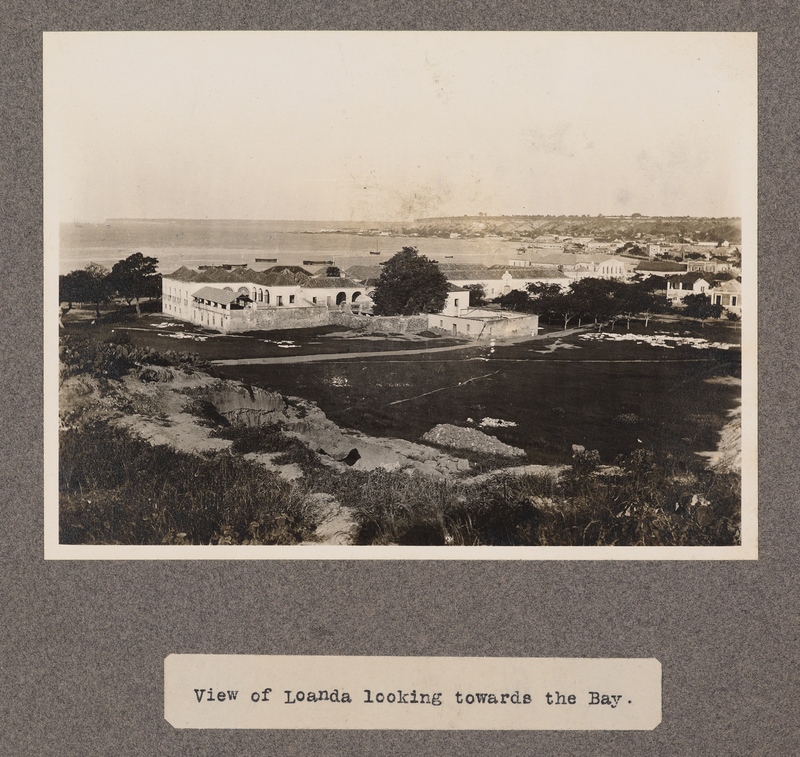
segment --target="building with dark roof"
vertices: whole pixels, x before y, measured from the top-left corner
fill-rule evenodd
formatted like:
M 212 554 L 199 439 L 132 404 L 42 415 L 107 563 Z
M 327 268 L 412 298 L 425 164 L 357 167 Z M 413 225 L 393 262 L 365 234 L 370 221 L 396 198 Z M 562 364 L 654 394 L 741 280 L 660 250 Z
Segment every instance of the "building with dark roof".
M 220 331 L 242 331 L 247 323 L 263 325 L 268 319 L 270 311 L 291 309 L 302 310 L 343 308 L 364 310 L 366 289 L 362 284 L 346 277 L 334 277 L 312 276 L 298 267 L 274 267 L 262 272 L 255 271 L 247 267 L 220 266 L 194 270 L 183 266 L 172 273 L 162 275 L 162 308 L 165 315 Z M 299 312 L 296 320 L 303 325 L 308 325 L 302 316 Z M 291 322 L 289 318 L 281 316 L 282 327 Z
M 666 276 L 679 275 L 687 272 L 687 265 L 684 263 L 679 263 L 674 261 L 662 260 L 644 260 L 637 265 L 634 272 L 645 276 L 657 275 L 660 276 Z
M 667 290 L 666 295 L 668 300 L 672 302 L 678 301 L 682 302 L 687 295 L 694 294 L 706 294 L 710 288 L 710 283 L 702 273 L 696 272 L 691 272 L 676 276 L 672 276 L 667 279 Z

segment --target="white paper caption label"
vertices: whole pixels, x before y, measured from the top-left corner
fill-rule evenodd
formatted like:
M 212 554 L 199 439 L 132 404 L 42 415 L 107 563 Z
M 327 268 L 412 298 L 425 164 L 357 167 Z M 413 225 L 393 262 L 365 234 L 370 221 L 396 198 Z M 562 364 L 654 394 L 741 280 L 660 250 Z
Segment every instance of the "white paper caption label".
M 165 719 L 176 728 L 209 729 L 390 729 L 413 730 L 652 730 L 661 722 L 661 664 L 654 659 L 506 658 L 193 655 L 172 654 L 165 659 Z

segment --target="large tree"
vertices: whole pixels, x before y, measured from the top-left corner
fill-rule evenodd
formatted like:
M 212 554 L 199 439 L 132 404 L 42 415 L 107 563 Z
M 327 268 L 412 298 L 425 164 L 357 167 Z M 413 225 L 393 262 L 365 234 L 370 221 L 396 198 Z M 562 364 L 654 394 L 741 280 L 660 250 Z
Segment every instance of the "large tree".
M 160 277 L 156 269 L 158 261 L 155 257 L 144 256 L 141 252 L 137 252 L 114 264 L 110 276 L 110 284 L 129 305 L 135 301 L 137 315 L 141 315 L 140 306 L 140 298 L 157 296 L 159 291 Z
M 96 316 L 100 317 L 100 304 L 107 302 L 112 291 L 109 281 L 110 274 L 107 268 L 95 263 L 91 263 L 83 269 L 73 271 L 68 274 L 59 277 L 59 300 L 68 304 L 67 312 L 71 309 L 74 302 L 95 304 Z
M 499 296 L 494 300 L 502 309 L 520 312 L 534 312 L 534 301 L 530 295 L 524 291 L 513 289 L 507 293 Z
M 469 303 L 470 307 L 483 307 L 486 303 L 486 295 L 484 286 L 479 283 L 467 285 L 465 288 L 469 291 Z
M 449 287 L 448 281 L 435 262 L 420 254 L 415 247 L 404 247 L 385 263 L 378 282 L 373 293 L 374 306 L 373 311 L 375 315 L 413 315 L 421 313 L 436 313 L 441 311 L 445 304 Z
M 665 312 L 671 306 L 664 296 L 656 295 L 653 291 L 649 291 L 644 282 L 640 283 L 629 283 L 621 293 L 620 300 L 620 315 L 627 320 L 627 328 L 630 329 L 630 322 L 633 317 L 640 314 L 645 316 L 645 327 L 647 327 L 650 318 L 653 314 Z
M 90 301 L 88 294 L 90 287 L 90 273 L 84 269 L 74 270 L 67 274 L 59 276 L 59 301 L 68 305 L 65 314 L 71 310 L 76 302 L 81 303 Z
M 620 310 L 619 295 L 626 285 L 615 280 L 589 277 L 574 281 L 570 285 L 570 291 L 573 301 L 573 307 L 579 319 L 579 325 L 585 320 L 593 319 L 595 323 L 599 321 L 614 321 Z
M 711 298 L 704 293 L 687 295 L 682 299 L 685 306 L 684 315 L 704 321 L 709 318 L 719 318 L 723 311 L 723 306 L 719 304 L 712 304 Z

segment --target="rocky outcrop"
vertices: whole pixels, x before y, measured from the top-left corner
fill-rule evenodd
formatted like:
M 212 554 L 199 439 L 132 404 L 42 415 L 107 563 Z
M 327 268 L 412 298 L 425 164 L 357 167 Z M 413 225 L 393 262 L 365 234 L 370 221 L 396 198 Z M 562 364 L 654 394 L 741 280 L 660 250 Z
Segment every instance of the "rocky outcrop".
M 522 457 L 526 455 L 524 450 L 504 443 L 494 437 L 473 428 L 467 428 L 446 424 L 439 424 L 422 436 L 422 440 L 426 442 L 450 449 L 468 451 L 484 454 L 511 458 Z
M 730 471 L 736 473 L 741 473 L 742 457 L 742 443 L 741 406 L 730 412 L 730 419 L 720 432 L 720 440 L 716 451 L 708 454 L 710 468 L 719 471 Z
M 434 476 L 450 475 L 469 469 L 468 461 L 454 457 L 438 449 L 401 439 L 372 437 L 350 429 L 343 429 L 329 419 L 315 403 L 297 398 L 287 398 L 278 393 L 229 381 L 221 381 L 203 391 L 202 398 L 212 404 L 217 411 L 231 423 L 252 426 L 280 424 L 285 433 L 298 439 L 319 455 L 321 461 L 330 466 L 360 470 L 386 469 L 390 470 L 413 469 Z

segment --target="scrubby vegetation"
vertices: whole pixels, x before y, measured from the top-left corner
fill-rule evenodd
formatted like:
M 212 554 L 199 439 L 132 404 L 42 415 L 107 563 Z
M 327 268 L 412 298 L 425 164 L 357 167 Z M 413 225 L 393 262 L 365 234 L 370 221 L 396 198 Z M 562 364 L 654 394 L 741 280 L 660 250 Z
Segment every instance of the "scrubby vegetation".
M 740 543 L 739 475 L 694 469 L 690 461 L 668 457 L 657 462 L 651 453 L 641 450 L 619 460 L 620 465 L 608 472 L 597 472 L 594 454 L 575 460 L 570 471 L 559 479 L 549 476 L 502 476 L 474 486 L 380 471 L 351 476 L 349 485 L 340 492 L 341 501 L 354 509 L 360 527 L 357 541 L 362 544 L 533 546 L 679 546 L 734 545 Z
M 60 348 L 60 377 L 62 381 L 74 375 L 84 374 L 101 379 L 120 379 L 136 368 L 147 366 L 171 366 L 186 369 L 200 368 L 203 364 L 195 354 L 170 350 L 160 352 L 148 347 L 134 347 L 124 333 L 120 335 L 115 335 L 106 342 L 99 342 L 66 336 L 62 337 Z
M 310 537 L 316 525 L 299 488 L 292 486 L 261 466 L 226 451 L 202 455 L 178 452 L 165 445 L 154 446 L 126 431 L 104 423 L 94 423 L 61 432 L 59 479 L 61 497 L 60 518 L 60 543 L 152 544 L 293 544 Z
M 215 431 L 214 436 L 233 441 L 230 449 L 233 454 L 262 453 L 279 453 L 271 459 L 277 465 L 297 464 L 305 474 L 323 467 L 318 458 L 307 446 L 297 439 L 285 433 L 281 424 L 266 424 L 258 426 L 250 426 L 238 424 L 226 424 Z

